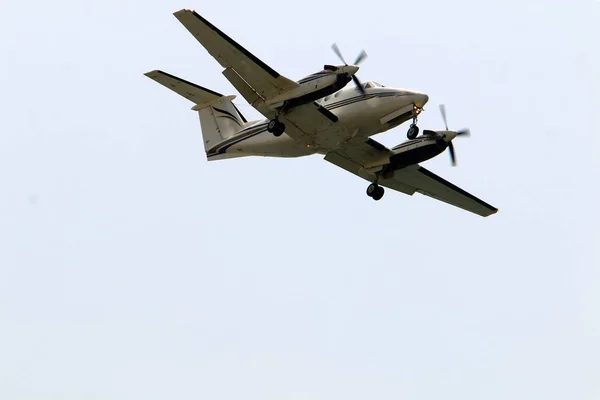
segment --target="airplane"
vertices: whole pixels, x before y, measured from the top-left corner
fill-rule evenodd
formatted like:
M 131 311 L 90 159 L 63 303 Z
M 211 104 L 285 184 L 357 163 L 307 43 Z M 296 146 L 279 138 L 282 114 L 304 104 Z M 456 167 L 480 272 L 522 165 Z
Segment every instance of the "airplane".
M 445 107 L 440 107 L 445 130 L 424 130 L 419 137 L 418 118 L 429 98 L 427 94 L 405 89 L 386 87 L 374 81 L 361 82 L 356 75 L 359 63 L 368 56 L 362 50 L 354 64 L 347 64 L 336 45 L 331 46 L 344 65 L 325 65 L 322 70 L 297 81 L 285 78 L 193 10 L 183 9 L 173 13 L 180 22 L 224 69 L 222 73 L 245 100 L 267 119 L 248 121 L 233 102 L 235 95 L 224 95 L 159 70 L 153 70 L 145 75 L 194 103 L 192 110 L 198 112 L 207 160 L 212 161 L 246 156 L 299 157 L 320 154 L 327 161 L 370 182 L 366 191 L 368 196 L 378 201 L 384 196 L 384 187 L 412 196 L 416 192 L 447 203 L 485 218 L 499 210 L 419 165 L 448 149 L 452 164 L 457 165 L 452 140 L 460 136 L 469 136 L 469 130 L 452 131 L 448 127 Z M 407 133 L 408 140 L 390 149 L 370 137 L 389 130 L 412 120 Z M 355 83 L 354 87 L 346 85 L 351 81 Z

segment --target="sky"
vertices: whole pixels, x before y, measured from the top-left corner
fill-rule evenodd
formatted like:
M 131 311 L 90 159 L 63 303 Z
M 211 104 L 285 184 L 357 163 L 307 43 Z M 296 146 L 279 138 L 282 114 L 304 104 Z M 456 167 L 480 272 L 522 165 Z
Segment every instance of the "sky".
M 102 2 L 1 0 L 0 13 L 0 399 L 209 399 L 213 400 L 388 399 L 600 399 L 600 218 L 598 109 L 600 105 L 599 1 L 427 0 L 415 3 L 375 0 L 369 2 L 275 1 L 192 2 L 107 0 Z M 335 41 L 350 61 L 364 48 L 370 57 L 360 65 L 359 78 L 428 93 L 430 100 L 418 122 L 423 130 L 443 128 L 437 105 L 446 104 L 450 128 L 470 127 L 472 136 L 454 141 L 459 165 L 452 169 L 447 152 L 423 164 L 427 168 L 500 209 L 497 214 L 485 219 L 421 195 L 408 196 L 390 191 L 377 203 L 365 196 L 367 182 L 314 156 L 299 159 L 245 158 L 206 162 L 198 119 L 189 102 L 142 75 L 158 68 L 224 94 L 237 94 L 215 61 L 171 14 L 182 8 L 193 8 L 283 75 L 296 80 L 338 61 L 330 47 Z M 374 138 L 389 147 L 405 140 L 406 124 Z M 261 117 L 238 96 L 236 103 L 247 117 Z

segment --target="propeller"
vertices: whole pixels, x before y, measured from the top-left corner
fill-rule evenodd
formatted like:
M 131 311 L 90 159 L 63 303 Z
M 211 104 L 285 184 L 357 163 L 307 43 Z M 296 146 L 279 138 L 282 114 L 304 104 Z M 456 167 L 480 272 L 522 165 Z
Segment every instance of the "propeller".
M 452 143 L 452 141 L 450 141 L 448 145 L 448 148 L 452 165 L 453 166 L 457 166 L 455 153 L 454 147 Z
M 445 126 L 445 129 L 448 130 L 447 118 L 445 105 L 444 104 L 440 104 L 439 109 L 440 107 L 440 112 L 442 116 L 443 121 Z
M 331 46 L 334 52 L 340 59 L 346 67 L 348 65 L 341 53 L 336 43 Z M 368 57 L 367 53 L 363 49 L 357 57 L 353 65 L 358 65 Z M 352 78 L 353 81 L 363 96 L 365 95 L 365 91 L 360 81 L 356 75 L 353 75 Z
M 455 166 L 457 165 L 456 160 L 456 156 L 454 147 L 451 139 L 448 143 L 448 148 L 451 161 L 452 165 Z M 440 111 L 445 127 L 446 131 L 449 131 L 447 120 L 446 109 L 444 104 L 440 104 Z M 463 129 L 458 131 L 454 131 L 456 137 L 460 136 L 469 137 L 470 135 L 470 129 Z

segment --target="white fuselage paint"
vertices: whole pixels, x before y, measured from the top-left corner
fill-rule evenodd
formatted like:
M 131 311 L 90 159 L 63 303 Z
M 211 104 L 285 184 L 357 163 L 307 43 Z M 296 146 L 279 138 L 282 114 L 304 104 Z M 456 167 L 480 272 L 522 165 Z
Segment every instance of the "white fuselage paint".
M 343 134 L 336 130 L 325 130 L 318 134 L 327 143 L 342 143 L 353 136 L 368 137 L 391 129 L 412 118 L 411 113 L 414 105 L 421 109 L 427 102 L 429 97 L 422 93 L 401 89 L 382 87 L 366 87 L 364 96 L 354 87 L 347 87 L 316 102 L 338 117 L 340 123 L 347 127 Z M 232 137 L 218 144 L 207 154 L 209 159 L 216 159 L 246 156 L 299 157 L 319 153 L 324 154 L 335 149 L 335 145 L 307 147 L 308 143 L 298 141 L 285 134 L 279 137 L 274 136 L 266 130 L 268 119 L 248 123 L 246 127 Z M 382 123 L 385 117 L 399 110 L 408 110 L 389 122 Z

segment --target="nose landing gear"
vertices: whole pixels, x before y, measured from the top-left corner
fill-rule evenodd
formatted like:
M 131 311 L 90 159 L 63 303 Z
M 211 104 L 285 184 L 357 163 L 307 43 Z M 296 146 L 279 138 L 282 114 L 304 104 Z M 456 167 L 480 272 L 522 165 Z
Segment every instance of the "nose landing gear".
M 407 137 L 409 140 L 413 140 L 414 139 L 418 136 L 419 130 L 418 126 L 416 124 L 416 120 L 415 118 L 415 122 L 412 123 L 409 128 L 407 133 Z
M 376 183 L 374 182 L 369 185 L 366 192 L 368 196 L 372 198 L 377 201 L 381 199 L 383 197 L 384 193 L 384 188 L 380 186 Z
M 413 121 L 408 130 L 407 135 L 408 140 L 412 140 L 416 138 L 419 132 L 419 129 L 417 125 L 417 119 L 418 115 L 421 111 L 421 108 L 420 108 L 415 105 L 413 107 Z

